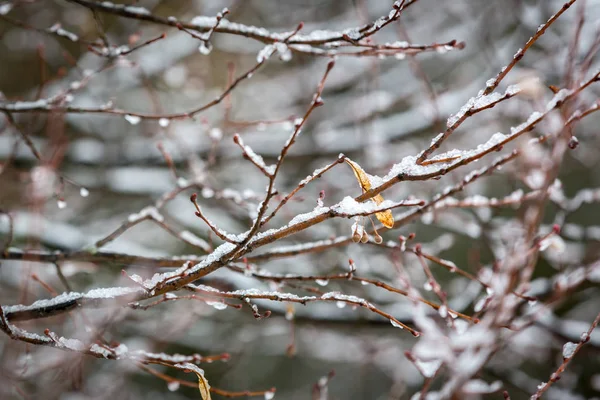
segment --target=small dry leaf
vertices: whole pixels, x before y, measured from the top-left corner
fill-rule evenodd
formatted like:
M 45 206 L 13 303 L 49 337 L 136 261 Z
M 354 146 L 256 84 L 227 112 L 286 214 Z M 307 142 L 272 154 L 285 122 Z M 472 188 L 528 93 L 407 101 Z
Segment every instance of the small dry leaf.
M 203 400 L 211 400 L 210 390 L 210 386 L 206 378 L 201 374 L 197 373 L 197 375 L 199 379 L 199 390 Z
M 356 163 L 348 158 L 345 158 L 345 160 L 352 169 L 354 173 L 357 180 L 362 188 L 363 192 L 365 192 L 371 189 L 371 183 L 369 178 L 365 171 Z M 389 209 L 375 214 L 376 218 L 386 227 L 391 229 L 394 225 L 394 221 L 392 213 Z M 382 203 L 385 199 L 379 194 L 370 199 L 378 205 Z
M 195 364 L 187 363 L 177 364 L 176 363 L 175 367 L 186 371 L 190 371 L 194 372 L 197 376 L 199 381 L 198 387 L 201 395 L 202 400 L 212 400 L 210 392 L 210 386 L 207 379 L 204 376 L 204 371 Z

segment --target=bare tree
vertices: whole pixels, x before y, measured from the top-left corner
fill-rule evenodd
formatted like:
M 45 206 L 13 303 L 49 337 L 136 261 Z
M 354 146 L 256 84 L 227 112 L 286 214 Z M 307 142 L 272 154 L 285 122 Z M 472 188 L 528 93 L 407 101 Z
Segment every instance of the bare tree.
M 598 4 L 584 1 L 457 1 L 399 0 L 394 2 L 158 1 L 109 2 L 88 0 L 40 1 L 0 1 L 1 66 L 0 266 L 1 392 L 3 398 L 209 398 L 214 397 L 414 399 L 539 398 L 584 399 L 600 393 L 599 363 L 590 356 L 599 351 L 600 237 L 597 124 L 600 38 Z

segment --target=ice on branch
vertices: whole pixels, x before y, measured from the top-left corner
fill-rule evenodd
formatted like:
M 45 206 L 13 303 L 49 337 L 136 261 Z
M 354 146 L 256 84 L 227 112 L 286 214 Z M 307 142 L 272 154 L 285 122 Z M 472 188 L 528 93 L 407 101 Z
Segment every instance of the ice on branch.
M 393 319 L 390 319 L 390 322 L 393 327 L 401 329 L 404 329 L 404 326 L 400 324 Z
M 528 127 L 530 125 L 535 124 L 541 120 L 544 116 L 545 115 L 539 112 L 532 112 L 526 121 L 519 125 L 515 127 L 511 127 L 511 134 L 516 134 L 522 131 Z
M 134 115 L 133 115 L 128 114 L 123 117 L 127 120 L 125 121 L 129 122 L 132 125 L 137 125 L 141 121 L 141 117 Z
M 111 357 L 112 353 L 110 350 L 97 344 L 93 344 L 90 348 L 90 351 L 107 359 Z
M 48 99 L 40 99 L 35 101 L 17 101 L 13 103 L 0 103 L 2 107 L 9 111 L 18 111 L 34 109 L 43 108 L 49 107 L 50 103 Z
M 330 208 L 338 215 L 351 217 L 354 216 L 364 216 L 373 214 L 402 206 L 416 206 L 424 204 L 422 201 L 413 201 L 409 200 L 397 202 L 386 200 L 379 204 L 372 202 L 358 202 L 348 195 L 339 203 Z
M 429 163 L 425 165 L 420 165 L 416 163 L 418 156 L 406 156 L 398 163 L 393 166 L 386 176 L 382 178 L 376 176 L 372 178 L 372 182 L 377 182 L 378 186 L 386 182 L 399 176 L 409 176 L 413 177 L 426 176 L 435 173 L 476 156 L 498 145 L 502 144 L 508 140 L 510 136 L 497 132 L 486 142 L 477 146 L 477 148 L 469 150 L 452 150 L 441 154 L 430 159 L 430 160 L 439 162 Z
M 216 17 L 208 16 L 197 16 L 192 19 L 190 23 L 202 31 L 208 31 L 214 28 L 218 24 L 218 30 L 234 32 L 245 36 L 269 39 L 276 44 L 269 44 L 261 51 L 257 57 L 257 62 L 262 62 L 269 58 L 276 51 L 279 53 L 282 60 L 287 62 L 291 57 L 290 47 L 298 51 L 310 52 L 316 54 L 324 54 L 324 50 L 314 46 L 321 44 L 335 46 L 339 46 L 339 42 L 344 41 L 345 35 L 352 40 L 358 40 L 365 35 L 370 35 L 380 29 L 387 23 L 396 16 L 398 12 L 396 9 L 392 9 L 387 16 L 381 17 L 371 24 L 366 31 L 361 32 L 356 28 L 348 28 L 340 31 L 330 30 L 315 30 L 306 34 L 295 32 L 284 32 L 274 33 L 264 28 L 232 22 L 225 18 L 223 18 L 218 21 Z
M 228 242 L 222 244 L 211 253 L 199 263 L 189 268 L 186 263 L 178 269 L 170 272 L 154 274 L 152 278 L 143 281 L 142 285 L 152 293 L 159 284 L 163 284 L 172 279 L 180 277 L 184 273 L 188 275 L 191 274 L 196 273 L 218 261 L 228 253 L 235 249 L 236 245 Z
M 319 298 L 315 296 L 299 296 L 294 294 L 274 291 L 263 291 L 255 288 L 249 289 L 244 289 L 232 291 L 220 291 L 212 287 L 204 285 L 193 285 L 191 283 L 188 287 L 197 289 L 202 291 L 213 292 L 217 294 L 229 296 L 234 296 L 242 298 L 262 298 L 280 301 L 286 301 L 284 300 L 299 302 L 313 301 Z
M 121 10 L 127 13 L 138 15 L 149 15 L 151 14 L 149 10 L 143 7 L 135 6 L 131 6 L 119 4 L 115 4 L 106 0 L 101 3 L 104 8 L 111 8 L 115 10 Z
M 276 165 L 266 165 L 262 156 L 256 154 L 250 146 L 244 144 L 243 140 L 237 133 L 234 137 L 234 141 L 241 147 L 244 154 L 248 159 L 262 171 L 266 174 L 271 176 L 275 173 Z
M 568 342 L 564 344 L 563 348 L 562 355 L 564 359 L 570 358 L 574 355 L 577 348 L 577 343 Z
M 84 350 L 86 346 L 85 347 L 84 343 L 79 340 L 60 337 L 57 341 L 66 348 L 70 350 L 76 351 L 80 351 Z
M 244 35 L 268 38 L 274 41 L 279 42 L 287 41 L 293 44 L 305 42 L 326 42 L 334 40 L 342 40 L 345 34 L 352 38 L 359 38 L 359 34 L 356 28 L 349 28 L 342 31 L 324 30 L 315 30 L 307 34 L 288 32 L 273 33 L 264 28 L 232 22 L 223 17 L 218 24 L 219 29 L 238 32 Z M 196 16 L 189 22 L 201 30 L 211 30 L 217 23 L 217 18 L 210 16 Z
M 484 90 L 480 91 L 476 97 L 471 97 L 460 109 L 457 113 L 449 117 L 447 121 L 447 127 L 449 128 L 453 126 L 469 112 L 477 112 L 503 100 L 507 99 L 519 93 L 521 89 L 516 85 L 511 85 L 506 90 L 504 94 L 494 92 L 488 95 L 484 95 Z
M 330 167 L 326 166 L 315 170 L 312 174 L 307 176 L 307 177 L 300 181 L 299 186 L 304 186 L 311 181 L 318 177 Z
M 203 55 L 208 55 L 210 54 L 212 50 L 212 46 L 209 42 L 203 41 L 202 41 L 199 46 L 198 48 L 199 52 Z
M 278 42 L 274 44 L 274 45 L 277 52 L 278 53 L 281 60 L 286 62 L 291 60 L 292 56 L 292 53 L 290 49 L 287 44 L 280 42 Z
M 561 89 L 560 91 L 556 93 L 546 107 L 546 111 L 549 111 L 555 108 L 558 104 L 562 102 L 569 96 L 573 93 L 573 91 L 568 89 Z
M 164 218 L 157 209 L 156 207 L 150 206 L 143 209 L 138 213 L 135 213 L 128 216 L 128 223 L 136 223 L 144 219 L 149 218 L 159 222 L 163 222 Z
M 121 287 L 114 287 L 110 288 L 105 288 L 93 289 L 85 293 L 71 292 L 67 293 L 63 293 L 50 299 L 46 299 L 38 300 L 29 305 L 22 305 L 2 306 L 2 310 L 6 314 L 51 308 L 59 305 L 63 305 L 85 300 L 96 300 L 117 299 L 123 297 L 135 296 L 142 293 L 141 288 Z
M 287 226 L 291 226 L 299 224 L 314 218 L 315 217 L 326 213 L 330 211 L 330 207 L 316 207 L 314 210 L 308 213 L 299 214 L 292 219 Z
M 268 59 L 269 59 L 271 55 L 275 52 L 275 46 L 270 44 L 266 46 L 262 49 L 261 49 L 257 55 L 257 61 L 258 63 L 262 63 Z
M 79 37 L 75 34 L 71 32 L 64 30 L 61 26 L 61 24 L 57 23 L 48 29 L 49 32 L 57 34 L 57 35 L 65 37 L 74 42 L 78 41 Z
M 297 245 L 282 246 L 271 249 L 266 253 L 269 257 L 281 257 L 291 253 L 297 253 L 308 252 L 324 247 L 335 246 L 336 244 L 345 242 L 348 239 L 345 237 L 341 237 L 331 240 L 323 240 L 312 242 L 296 244 Z M 261 254 L 255 257 L 261 258 Z
M 474 160 L 498 146 L 502 146 L 532 127 L 540 121 L 546 115 L 538 112 L 533 112 L 528 118 L 526 122 L 511 130 L 511 134 L 507 135 L 500 132 L 494 133 L 487 142 L 479 145 L 474 149 L 468 150 L 460 150 L 454 149 L 431 158 L 427 164 L 417 164 L 418 156 L 406 156 L 398 163 L 394 165 L 388 173 L 383 178 L 376 176 L 368 176 L 371 182 L 375 191 L 379 186 L 398 178 L 403 179 L 408 177 L 415 178 L 430 176 L 465 162 Z M 436 139 L 442 136 L 438 135 Z

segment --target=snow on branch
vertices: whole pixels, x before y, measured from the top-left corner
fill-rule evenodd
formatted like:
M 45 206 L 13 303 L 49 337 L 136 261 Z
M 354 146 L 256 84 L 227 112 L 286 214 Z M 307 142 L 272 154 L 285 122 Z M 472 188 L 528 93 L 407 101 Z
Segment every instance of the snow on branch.
M 275 165 L 266 165 L 262 157 L 254 152 L 250 146 L 244 144 L 242 139 L 239 134 L 234 134 L 234 142 L 241 148 L 245 158 L 252 162 L 267 178 L 271 177 L 275 172 Z

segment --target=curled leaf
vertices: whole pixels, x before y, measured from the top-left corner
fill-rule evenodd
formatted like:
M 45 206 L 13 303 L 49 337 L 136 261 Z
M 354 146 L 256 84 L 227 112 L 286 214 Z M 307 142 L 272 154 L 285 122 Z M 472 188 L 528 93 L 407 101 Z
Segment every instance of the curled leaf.
M 375 214 L 376 218 L 387 228 L 391 229 L 394 225 L 394 221 L 393 216 L 391 210 L 385 210 L 387 211 L 380 212 Z M 382 196 L 378 194 L 378 195 L 373 197 L 372 199 L 377 205 L 381 204 L 384 200 Z
M 212 400 L 210 393 L 210 386 L 207 379 L 204 376 L 204 371 L 196 365 L 191 363 L 182 363 L 180 364 L 176 364 L 175 367 L 186 371 L 190 371 L 194 372 L 197 376 L 199 381 L 198 385 L 202 400 Z
M 203 400 L 211 400 L 210 390 L 210 386 L 206 378 L 201 374 L 197 374 L 197 375 L 199 379 L 199 390 Z
M 344 158 L 345 162 L 349 164 L 353 171 L 363 191 L 367 191 L 371 189 L 371 183 L 365 171 L 356 163 L 348 158 Z
M 368 175 L 357 163 L 353 161 L 348 158 L 344 158 L 345 162 L 351 167 L 354 173 L 356 178 L 360 185 L 363 192 L 369 191 L 372 187 L 371 182 Z M 378 220 L 386 227 L 390 229 L 394 227 L 394 221 L 392 213 L 389 209 L 385 211 L 376 213 L 375 215 Z M 379 194 L 370 199 L 378 205 L 384 201 L 383 195 Z

